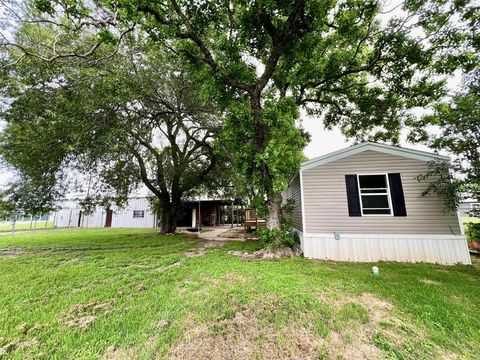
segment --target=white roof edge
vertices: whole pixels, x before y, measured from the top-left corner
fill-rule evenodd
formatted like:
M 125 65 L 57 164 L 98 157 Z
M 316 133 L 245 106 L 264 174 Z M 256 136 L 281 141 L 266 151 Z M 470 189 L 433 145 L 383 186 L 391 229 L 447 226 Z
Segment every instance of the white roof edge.
M 349 156 L 369 150 L 377 151 L 394 155 L 402 156 L 422 161 L 440 160 L 449 161 L 450 157 L 441 155 L 418 150 L 380 143 L 370 142 L 364 142 L 359 144 L 355 145 L 317 157 L 304 162 L 300 165 L 302 170 L 306 170 L 317 166 L 326 164 L 340 159 Z

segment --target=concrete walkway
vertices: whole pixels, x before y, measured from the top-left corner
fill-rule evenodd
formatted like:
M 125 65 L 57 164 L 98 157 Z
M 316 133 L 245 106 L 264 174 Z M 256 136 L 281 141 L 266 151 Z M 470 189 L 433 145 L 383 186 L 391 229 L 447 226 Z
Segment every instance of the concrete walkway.
M 226 226 L 204 227 L 205 230 L 209 230 L 210 231 L 200 232 L 199 237 L 200 238 L 209 241 L 245 241 L 245 239 L 244 238 L 240 236 L 236 237 L 222 237 L 222 234 L 227 232 L 232 229 L 230 225 L 224 225 Z

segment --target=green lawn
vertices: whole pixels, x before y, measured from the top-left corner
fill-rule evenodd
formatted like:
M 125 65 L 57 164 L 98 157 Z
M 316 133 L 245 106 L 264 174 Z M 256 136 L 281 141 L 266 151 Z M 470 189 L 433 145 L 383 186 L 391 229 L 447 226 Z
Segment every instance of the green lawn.
M 187 359 L 324 359 L 392 358 L 396 359 L 477 358 L 480 351 L 480 266 L 444 266 L 421 264 L 380 263 L 380 277 L 371 276 L 371 264 L 336 263 L 293 258 L 278 260 L 248 260 L 228 253 L 254 250 L 258 244 L 233 242 L 216 246 L 185 236 L 159 236 L 150 229 L 86 229 L 0 236 L 0 357 L 19 359 L 31 358 L 76 359 L 154 359 L 158 358 Z
M 30 222 L 15 223 L 15 230 L 17 231 L 30 230 L 34 230 L 36 226 L 36 231 L 37 230 L 41 230 L 54 228 L 53 227 L 53 221 L 37 221 L 36 225 L 34 221 L 31 225 Z M 12 222 L 8 222 L 10 223 L 1 223 L 0 226 L 0 232 L 11 232 L 12 230 Z

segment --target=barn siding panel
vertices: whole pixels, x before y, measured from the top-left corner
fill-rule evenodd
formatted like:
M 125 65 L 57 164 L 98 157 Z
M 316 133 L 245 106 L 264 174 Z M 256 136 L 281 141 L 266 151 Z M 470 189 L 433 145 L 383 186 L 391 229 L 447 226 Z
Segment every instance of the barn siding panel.
M 140 227 L 153 228 L 155 219 L 154 215 L 150 207 L 149 202 L 147 198 L 131 198 L 125 208 L 121 209 L 114 209 L 112 221 L 112 227 Z M 144 210 L 144 218 L 133 218 L 133 210 Z

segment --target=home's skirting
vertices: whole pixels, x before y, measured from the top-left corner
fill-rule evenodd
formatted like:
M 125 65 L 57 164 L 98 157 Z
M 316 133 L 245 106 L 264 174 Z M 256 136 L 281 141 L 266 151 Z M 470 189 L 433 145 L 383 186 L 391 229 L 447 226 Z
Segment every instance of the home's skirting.
M 339 234 L 339 240 L 335 239 L 335 233 L 313 234 L 303 234 L 298 231 L 301 241 L 301 246 L 305 257 L 309 258 L 361 262 L 393 261 L 404 262 L 424 262 L 444 264 L 471 264 L 469 253 L 465 236 L 455 235 L 427 235 L 363 234 Z

